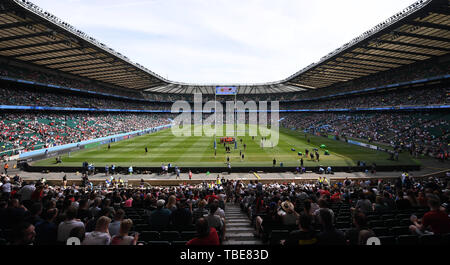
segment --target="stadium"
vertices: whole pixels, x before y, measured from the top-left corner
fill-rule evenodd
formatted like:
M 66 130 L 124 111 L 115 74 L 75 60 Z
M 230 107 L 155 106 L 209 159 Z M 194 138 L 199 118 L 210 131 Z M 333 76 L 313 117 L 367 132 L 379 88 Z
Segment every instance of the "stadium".
M 22 0 L 2 0 L 0 4 L 0 154 L 2 162 L 0 213 L 0 245 L 63 245 L 75 243 L 86 245 L 143 245 L 147 246 L 238 245 L 292 246 L 297 245 L 445 245 L 450 243 L 450 164 L 449 159 L 450 127 L 450 6 L 447 0 L 420 0 L 313 63 L 282 80 L 267 83 L 245 84 L 200 84 L 176 82 L 160 76 L 30 2 Z

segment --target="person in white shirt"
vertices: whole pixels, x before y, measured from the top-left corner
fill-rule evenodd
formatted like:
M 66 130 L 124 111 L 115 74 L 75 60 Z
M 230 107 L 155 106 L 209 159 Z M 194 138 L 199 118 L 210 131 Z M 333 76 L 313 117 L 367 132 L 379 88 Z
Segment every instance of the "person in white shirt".
M 134 236 L 132 236 L 128 235 L 130 230 L 133 225 L 133 223 L 131 219 L 126 219 L 124 220 L 123 220 L 120 226 L 120 229 L 117 235 L 116 235 L 112 238 L 111 245 L 136 245 L 138 238 L 139 234 L 135 232 Z
M 77 215 L 77 211 L 78 212 L 76 208 L 72 206 L 71 206 L 67 209 L 66 214 L 66 220 L 60 223 L 58 227 L 57 238 L 58 241 L 62 243 L 66 243 L 67 240 L 70 236 L 70 234 L 73 228 L 79 227 L 83 227 L 84 229 L 84 223 L 77 219 L 75 219 Z
M 86 233 L 85 235 L 85 239 L 83 240 L 82 245 L 110 245 L 111 243 L 111 237 L 108 229 L 111 222 L 111 219 L 105 216 L 101 216 L 97 221 L 95 231 Z
M 118 235 L 121 225 L 121 223 L 123 220 L 125 214 L 124 210 L 120 209 L 118 210 L 117 210 L 114 216 L 114 221 L 110 223 L 109 228 L 109 232 L 111 236 L 113 236 Z
M 20 195 L 21 195 L 21 201 L 27 201 L 31 199 L 31 195 L 32 195 L 36 188 L 34 183 L 29 183 L 31 184 L 25 185 L 16 193 Z

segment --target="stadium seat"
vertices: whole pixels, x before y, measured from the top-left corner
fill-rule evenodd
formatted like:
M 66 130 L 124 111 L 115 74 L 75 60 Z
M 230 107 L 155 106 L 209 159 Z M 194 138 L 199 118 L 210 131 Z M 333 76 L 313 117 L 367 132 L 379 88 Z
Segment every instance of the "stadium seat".
M 283 240 L 284 240 L 288 237 L 289 233 L 289 231 L 287 230 L 273 230 L 270 237 L 270 245 L 280 245 L 280 241 Z
M 185 246 L 188 241 L 174 241 L 170 244 L 173 246 Z
M 400 226 L 408 226 L 412 225 L 411 220 L 408 218 L 400 220 Z
M 374 221 L 369 221 L 369 225 L 371 228 L 376 227 L 381 227 L 385 224 L 384 223 L 382 220 L 372 220 Z
M 135 224 L 134 226 L 134 230 L 138 231 L 136 232 L 148 231 L 149 229 L 148 230 L 148 225 L 144 224 Z
M 408 226 L 396 226 L 391 228 L 391 234 L 395 236 L 406 235 L 410 235 L 411 233 Z
M 169 242 L 173 241 L 177 241 L 181 239 L 180 238 L 179 232 L 175 231 L 164 231 L 160 232 L 160 239 L 164 241 L 169 241 Z
M 180 234 L 180 239 L 184 240 L 188 240 L 193 239 L 196 235 L 197 233 L 194 231 L 182 231 Z
M 390 214 L 384 214 L 386 215 L 382 215 L 381 218 L 383 220 L 393 219 L 396 217 L 394 215 Z
M 421 245 L 440 245 L 441 243 L 441 236 L 435 235 L 422 235 L 421 237 L 420 235 L 419 241 Z
M 386 219 L 388 220 L 384 220 L 384 226 L 389 227 L 399 226 L 400 224 L 400 222 L 396 219 Z
M 160 239 L 160 237 L 159 232 L 155 231 L 142 231 L 139 236 L 139 239 L 145 241 L 156 241 Z
M 415 235 L 401 235 L 397 237 L 397 244 L 400 245 L 417 245 L 419 242 L 419 237 Z
M 411 215 L 412 214 L 397 214 L 396 217 L 396 219 L 400 220 L 405 219 L 410 219 Z
M 147 242 L 147 245 L 154 246 L 170 246 L 171 244 L 170 242 L 166 241 L 151 241 Z
M 395 245 L 396 243 L 396 238 L 393 236 L 379 236 L 381 237 L 377 237 L 380 239 L 381 245 Z
M 337 224 L 336 222 L 336 227 L 337 229 L 341 229 L 350 228 L 351 226 L 350 222 L 338 222 Z
M 383 236 L 387 236 L 391 233 L 389 233 L 389 229 L 386 227 L 375 227 L 373 228 L 372 229 L 372 230 L 375 234 L 377 237 Z
M 450 245 L 450 233 L 446 234 L 445 234 L 441 236 L 442 244 L 445 244 Z

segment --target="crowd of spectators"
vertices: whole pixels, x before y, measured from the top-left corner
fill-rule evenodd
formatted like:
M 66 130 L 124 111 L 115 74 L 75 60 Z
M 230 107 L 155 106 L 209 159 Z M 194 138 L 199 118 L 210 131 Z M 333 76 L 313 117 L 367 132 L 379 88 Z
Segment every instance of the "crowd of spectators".
M 348 96 L 334 99 L 298 102 L 287 102 L 280 104 L 280 108 L 285 110 L 314 109 L 327 109 L 348 108 L 371 107 L 400 106 L 425 106 L 437 104 L 450 104 L 450 98 L 446 97 L 449 90 L 446 88 L 414 89 L 409 88 L 397 91 L 389 91 L 373 94 L 368 94 L 357 96 Z
M 450 63 L 444 62 L 429 61 L 424 63 L 411 65 L 385 72 L 375 75 L 366 77 L 353 81 L 335 85 L 331 87 L 298 92 L 288 93 L 258 94 L 252 95 L 238 94 L 236 99 L 244 101 L 282 101 L 307 100 L 339 93 L 359 90 L 397 83 L 442 75 L 449 74 Z M 193 94 L 172 94 L 132 91 L 128 91 L 108 88 L 98 84 L 88 83 L 63 77 L 41 72 L 28 70 L 9 65 L 0 64 L 0 75 L 28 80 L 80 89 L 84 91 L 94 91 L 101 92 L 133 98 L 142 100 L 172 102 L 178 100 L 184 100 L 193 101 Z M 378 102 L 378 103 L 391 105 L 400 104 L 422 104 L 430 102 L 435 102 L 442 103 L 444 99 L 441 98 L 442 90 L 431 91 L 427 91 L 428 95 L 420 95 L 420 89 L 409 94 L 408 91 L 400 92 L 395 100 L 391 101 L 390 97 L 385 97 L 372 101 L 367 97 L 367 103 Z M 214 100 L 214 95 L 203 94 L 203 102 Z M 220 97 L 219 95 L 218 100 L 224 102 L 228 100 L 228 97 Z M 346 102 L 340 102 L 346 106 Z M 42 99 L 43 95 L 38 97 Z M 102 105 L 111 105 L 108 103 Z
M 400 147 L 411 152 L 411 154 L 418 155 L 423 154 L 437 157 L 443 153 L 448 153 L 449 149 L 448 143 L 450 142 L 450 122 L 449 115 L 445 113 L 436 114 L 430 113 L 385 113 L 363 114 L 343 114 L 329 113 L 325 114 L 297 113 L 291 113 L 283 115 L 282 126 L 292 129 L 300 129 L 313 134 L 319 134 L 323 133 L 338 136 L 342 138 L 354 138 L 367 140 L 369 142 L 380 143 L 388 145 L 392 147 Z
M 169 118 L 173 116 L 170 114 L 120 114 L 88 113 L 0 113 L 0 145 L 1 151 L 15 150 L 14 153 L 23 152 L 83 141 L 129 132 L 157 127 L 163 125 L 170 124 Z
M 396 180 L 371 179 L 359 180 L 344 179 L 331 182 L 309 181 L 300 184 L 290 183 L 279 183 L 265 184 L 251 181 L 246 184 L 242 181 L 222 178 L 220 182 L 204 183 L 196 185 L 187 184 L 171 187 L 146 187 L 124 188 L 111 188 L 50 185 L 43 180 L 25 182 L 18 176 L 10 177 L 5 175 L 1 176 L 0 224 L 2 243 L 18 245 L 46 245 L 65 244 L 69 237 L 76 237 L 84 245 L 133 245 L 153 240 L 151 231 L 166 231 L 160 234 L 172 235 L 172 241 L 178 240 L 169 231 L 185 232 L 192 231 L 185 240 L 187 245 L 217 245 L 226 240 L 226 218 L 224 213 L 227 203 L 234 203 L 241 206 L 242 211 L 247 214 L 256 230 L 255 236 L 260 237 L 266 242 L 289 245 L 322 244 L 338 244 L 343 245 L 366 244 L 367 238 L 374 236 L 383 236 L 368 221 L 370 216 L 377 218 L 389 213 L 406 214 L 406 220 L 389 220 L 403 225 L 402 233 L 406 235 L 442 235 L 450 233 L 449 201 L 450 195 L 449 178 L 438 178 L 416 179 L 405 173 Z M 290 229 L 291 233 L 277 239 L 274 231 L 281 228 Z M 146 231 L 140 231 L 143 226 Z
M 80 89 L 86 91 L 93 91 L 107 93 L 129 97 L 139 98 L 142 95 L 138 92 L 128 90 L 111 88 L 90 82 L 82 81 L 71 78 L 64 77 L 60 75 L 52 74 L 41 71 L 31 70 L 24 68 L 0 63 L 0 76 L 4 76 L 9 77 L 16 78 L 28 81 L 31 81 L 60 86 Z
M 133 100 L 108 98 L 83 94 L 73 94 L 54 91 L 47 91 L 43 89 L 36 88 L 32 89 L 16 89 L 10 85 L 7 85 L 10 87 L 0 88 L 0 105 L 40 106 L 49 107 L 69 107 L 80 108 L 113 109 L 148 110 L 161 110 L 170 111 L 172 106 L 173 101 L 169 102 L 145 102 Z M 447 97 L 448 89 L 442 88 L 416 89 L 405 89 L 397 91 L 389 91 L 381 93 L 361 95 L 334 99 L 296 102 L 280 102 L 280 109 L 286 110 L 313 109 L 326 109 L 345 108 L 368 107 L 399 106 L 405 105 L 420 106 L 439 104 L 448 104 L 450 99 Z M 193 95 L 186 95 L 182 100 L 193 101 Z M 255 100 L 255 98 L 244 98 L 244 100 Z M 204 102 L 211 99 L 203 97 Z
M 41 90 L 17 89 L 10 87 L 8 88 L 0 88 L 0 105 L 38 106 L 49 107 L 89 108 L 98 109 L 112 109 L 135 110 L 170 110 L 172 103 L 155 103 L 134 101 L 132 100 L 107 98 L 94 97 L 91 95 L 78 95 L 60 92 L 60 93 Z

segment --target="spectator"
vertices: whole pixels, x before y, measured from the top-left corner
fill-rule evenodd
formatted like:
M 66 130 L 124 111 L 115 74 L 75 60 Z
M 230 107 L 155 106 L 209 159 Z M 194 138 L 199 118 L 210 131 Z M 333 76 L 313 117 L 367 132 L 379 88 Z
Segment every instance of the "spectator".
M 196 245 L 203 246 L 220 245 L 219 237 L 217 232 L 215 228 L 211 226 L 205 218 L 201 218 L 197 220 L 196 225 L 197 235 L 199 236 L 187 242 L 186 246 L 194 246 Z
M 111 241 L 111 237 L 108 230 L 109 225 L 111 221 L 111 219 L 105 216 L 101 216 L 97 221 L 95 231 L 86 233 L 82 245 L 110 245 Z
M 131 219 L 126 219 L 121 222 L 119 233 L 118 233 L 112 238 L 111 245 L 136 245 L 138 240 L 138 236 L 137 232 L 134 236 L 129 236 L 129 232 L 131 228 L 133 225 L 133 223 Z
M 79 219 L 75 219 L 77 215 L 77 210 L 75 207 L 71 206 L 67 209 L 66 213 L 66 217 L 65 221 L 61 222 L 58 227 L 58 231 L 57 236 L 58 242 L 65 244 L 67 240 L 72 229 L 76 227 L 83 227 L 84 229 L 84 225 Z

